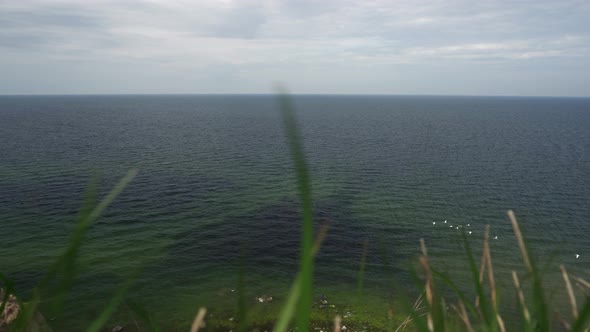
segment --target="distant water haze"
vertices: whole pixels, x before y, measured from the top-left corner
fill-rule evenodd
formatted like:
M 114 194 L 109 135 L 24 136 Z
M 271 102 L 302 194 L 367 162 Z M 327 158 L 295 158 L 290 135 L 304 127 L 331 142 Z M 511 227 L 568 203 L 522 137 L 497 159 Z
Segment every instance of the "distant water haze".
M 172 321 L 189 320 L 200 304 L 219 309 L 236 304 L 230 296 L 242 261 L 251 297 L 283 295 L 298 268 L 299 210 L 294 174 L 275 97 L 262 95 L 162 96 L 29 96 L 0 98 L 0 270 L 16 281 L 19 289 L 29 289 L 67 241 L 90 179 L 96 174 L 102 196 L 131 168 L 139 170 L 138 176 L 92 228 L 83 247 L 82 260 L 85 271 L 75 293 L 76 305 L 68 312 L 74 316 L 92 312 L 135 267 L 145 268 L 133 295 L 157 307 L 158 315 Z M 590 274 L 590 98 L 558 98 L 328 96 L 293 96 L 311 172 L 316 223 L 331 225 L 317 260 L 316 295 L 343 299 L 356 290 L 356 279 L 364 244 L 368 242 L 365 287 L 369 300 L 387 302 L 391 277 L 408 281 L 408 268 L 419 252 L 419 239 L 424 237 L 434 264 L 460 277 L 466 266 L 460 242 L 460 230 L 464 228 L 478 251 L 486 223 L 491 225 L 491 245 L 498 283 L 511 286 L 509 270 L 522 268 L 506 211 L 513 208 L 538 258 L 566 264 L 570 273 Z M 395 275 L 384 272 L 381 247 Z M 549 274 L 559 275 L 556 267 Z

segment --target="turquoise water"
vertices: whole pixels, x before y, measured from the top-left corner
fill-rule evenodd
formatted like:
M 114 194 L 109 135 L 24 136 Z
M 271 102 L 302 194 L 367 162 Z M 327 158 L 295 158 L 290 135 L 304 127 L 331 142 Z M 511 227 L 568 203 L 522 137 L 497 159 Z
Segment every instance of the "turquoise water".
M 44 269 L 64 246 L 76 219 L 86 186 L 94 174 L 99 177 L 100 191 L 103 195 L 131 168 L 137 168 L 140 174 L 91 229 L 80 258 L 85 271 L 76 287 L 66 316 L 56 318 L 65 322 L 92 316 L 111 297 L 114 288 L 138 268 L 144 269 L 131 296 L 147 305 L 165 326 L 187 326 L 200 305 L 207 305 L 221 322 L 233 318 L 238 271 L 243 264 L 250 306 L 261 318 L 275 313 L 297 268 L 299 236 L 298 204 L 293 173 L 275 96 L 4 96 L 0 102 L 0 270 L 15 280 L 23 295 L 41 277 Z M 571 272 L 587 277 L 590 272 L 590 204 L 590 99 L 470 97 L 295 96 L 294 100 L 311 169 L 316 223 L 331 225 L 316 264 L 316 298 L 323 294 L 346 311 L 357 291 L 357 274 L 364 246 L 367 242 L 365 301 L 375 316 L 386 316 L 385 304 L 397 296 L 390 281 L 408 285 L 408 269 L 415 261 L 420 237 L 425 239 L 435 264 L 461 280 L 465 268 L 458 230 L 449 225 L 470 225 L 472 243 L 479 248 L 486 223 L 492 226 L 492 251 L 498 281 L 510 285 L 509 270 L 522 270 L 506 211 L 513 208 L 540 259 L 564 263 Z M 277 300 L 258 305 L 254 296 L 271 295 Z M 549 266 L 549 279 L 558 272 L 556 263 Z M 383 268 L 384 258 L 392 267 L 392 273 Z

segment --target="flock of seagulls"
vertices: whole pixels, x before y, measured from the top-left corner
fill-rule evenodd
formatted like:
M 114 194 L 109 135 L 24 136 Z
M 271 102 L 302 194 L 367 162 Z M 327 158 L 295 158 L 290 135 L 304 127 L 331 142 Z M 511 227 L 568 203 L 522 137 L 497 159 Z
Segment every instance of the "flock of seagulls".
M 454 228 L 458 230 L 464 227 L 462 226 L 464 225 L 459 225 L 453 226 L 452 224 L 448 224 L 448 220 L 445 220 L 441 223 L 446 224 L 450 225 L 449 226 L 449 228 Z M 471 227 L 470 223 L 469 223 L 465 225 L 467 226 L 465 227 Z M 470 235 L 474 232 L 470 230 L 468 233 Z M 433 220 L 432 225 L 436 225 L 436 222 L 434 221 Z M 497 239 L 497 236 L 494 238 Z
M 464 227 L 461 225 L 457 225 L 459 226 L 455 226 L 455 227 L 457 230 Z M 494 240 L 498 240 L 498 236 L 496 234 L 493 238 Z M 579 254 L 575 254 L 575 258 L 578 259 L 579 259 L 580 255 Z M 444 219 L 443 224 L 448 224 L 448 221 Z M 467 226 L 465 227 L 471 227 L 470 223 L 469 223 L 465 225 Z M 474 232 L 471 231 L 468 231 L 469 236 L 470 235 Z M 451 224 L 449 224 L 449 228 L 453 228 L 453 225 Z M 433 220 L 432 225 L 436 225 L 436 222 L 434 221 Z

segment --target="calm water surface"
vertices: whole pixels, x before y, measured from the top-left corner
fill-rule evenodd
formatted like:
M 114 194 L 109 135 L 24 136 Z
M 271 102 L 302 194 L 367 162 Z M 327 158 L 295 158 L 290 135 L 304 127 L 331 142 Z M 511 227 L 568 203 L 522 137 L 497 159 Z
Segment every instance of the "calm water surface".
M 278 299 L 271 304 L 251 305 L 261 315 L 273 315 L 293 277 L 298 265 L 299 219 L 294 177 L 275 96 L 25 96 L 0 98 L 0 270 L 15 280 L 22 293 L 27 291 L 64 246 L 75 223 L 89 180 L 96 175 L 102 196 L 132 167 L 140 172 L 131 184 L 91 229 L 81 256 L 83 272 L 70 303 L 69 317 L 92 317 L 119 284 L 140 267 L 142 271 L 132 296 L 147 304 L 166 325 L 188 325 L 198 306 L 207 305 L 221 321 L 233 316 L 238 271 L 243 268 L 249 298 L 268 294 Z M 316 264 L 316 298 L 323 294 L 343 307 L 356 291 L 358 267 L 366 243 L 365 300 L 378 308 L 375 315 L 385 316 L 384 304 L 392 296 L 391 280 L 405 284 L 417 254 L 419 238 L 424 238 L 436 264 L 461 280 L 465 266 L 457 225 L 469 226 L 473 243 L 479 249 L 485 225 L 491 224 L 493 256 L 500 282 L 510 286 L 509 270 L 522 270 L 506 211 L 514 209 L 541 261 L 565 262 L 571 272 L 588 277 L 590 268 L 590 99 L 538 98 L 298 96 L 294 99 L 311 169 L 316 223 L 331 225 Z M 552 264 L 548 279 L 558 269 Z

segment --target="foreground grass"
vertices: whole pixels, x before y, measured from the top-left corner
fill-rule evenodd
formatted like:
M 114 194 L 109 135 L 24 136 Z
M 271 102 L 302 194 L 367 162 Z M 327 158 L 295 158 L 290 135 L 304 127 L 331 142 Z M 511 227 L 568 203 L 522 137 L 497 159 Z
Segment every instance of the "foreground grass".
M 512 279 L 521 315 L 505 319 L 501 314 L 501 303 L 498 295 L 489 245 L 489 226 L 484 237 L 482 258 L 476 260 L 464 230 L 462 234 L 465 257 L 471 276 L 471 290 L 463 290 L 453 280 L 432 265 L 425 241 L 420 242 L 419 268 L 414 274 L 418 296 L 414 301 L 400 293 L 401 309 L 389 307 L 365 309 L 375 311 L 366 316 L 342 317 L 342 311 L 327 312 L 334 317 L 326 317 L 326 311 L 317 309 L 330 305 L 313 297 L 313 281 L 314 259 L 330 229 L 324 227 L 314 235 L 311 184 L 293 106 L 288 96 L 281 92 L 279 98 L 288 144 L 294 164 L 302 215 L 302 232 L 299 269 L 280 311 L 264 316 L 253 316 L 248 313 L 248 305 L 243 295 L 245 286 L 241 273 L 239 277 L 237 312 L 236 321 L 208 316 L 206 307 L 199 309 L 189 331 L 196 332 L 205 327 L 216 330 L 272 330 L 280 332 L 296 329 L 300 331 L 314 330 L 355 331 L 359 330 L 416 331 L 549 331 L 557 329 L 572 331 L 588 331 L 590 319 L 590 283 L 579 277 L 570 277 L 564 265 L 560 267 L 564 282 L 563 290 L 569 300 L 571 317 L 556 316 L 557 308 L 552 308 L 548 301 L 541 271 L 521 231 L 514 213 L 509 210 L 508 217 L 515 235 L 515 251 L 520 253 L 526 273 L 522 275 L 513 270 Z M 3 290 L 0 294 L 0 331 L 59 331 L 61 327 L 50 326 L 41 315 L 40 305 L 43 301 L 53 315 L 63 309 L 63 302 L 78 275 L 78 257 L 86 232 L 92 224 L 136 175 L 136 171 L 131 170 L 98 205 L 95 200 L 95 184 L 90 184 L 77 225 L 63 254 L 59 256 L 26 300 L 16 297 L 12 281 L 0 273 L 0 285 Z M 137 323 L 137 330 L 154 331 L 163 330 L 140 304 L 124 300 L 138 270 L 115 291 L 110 301 L 87 327 L 86 332 L 100 332 L 123 302 L 133 312 L 135 319 L 142 322 L 141 328 Z M 358 275 L 358 298 L 362 300 L 365 254 Z M 583 291 L 584 302 L 579 308 L 571 281 Z M 384 320 L 369 321 L 380 314 Z

